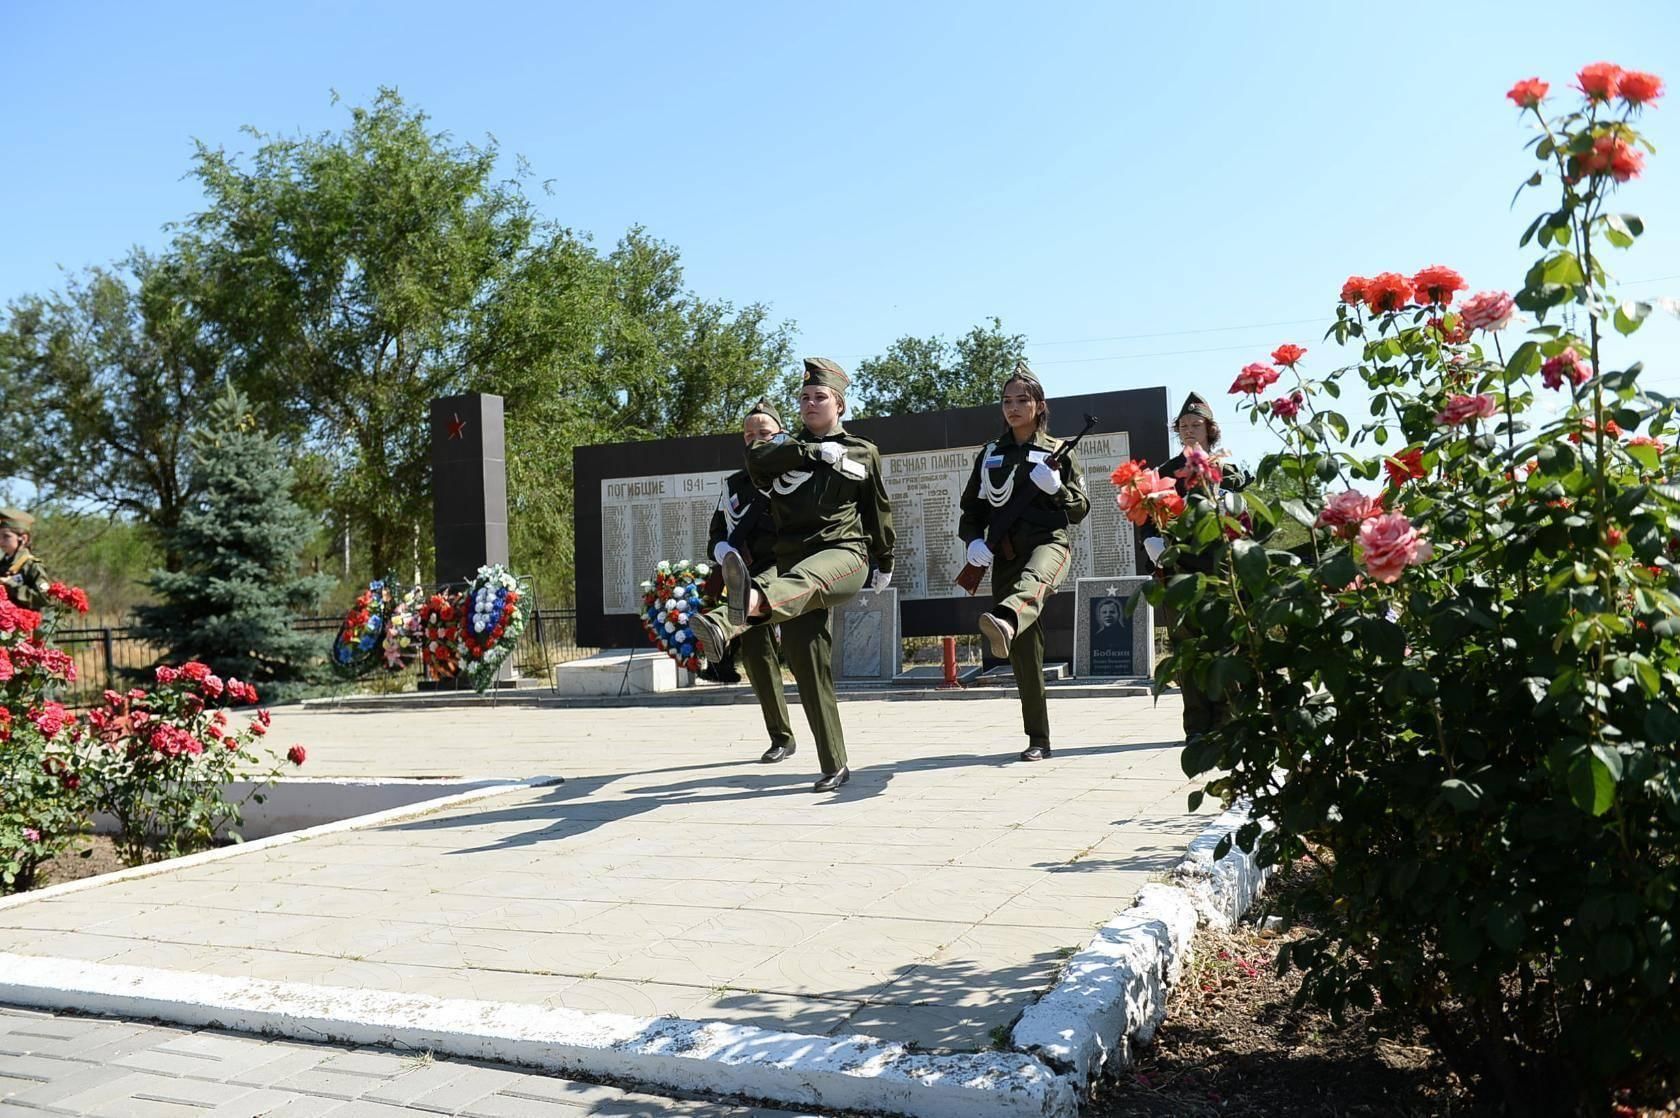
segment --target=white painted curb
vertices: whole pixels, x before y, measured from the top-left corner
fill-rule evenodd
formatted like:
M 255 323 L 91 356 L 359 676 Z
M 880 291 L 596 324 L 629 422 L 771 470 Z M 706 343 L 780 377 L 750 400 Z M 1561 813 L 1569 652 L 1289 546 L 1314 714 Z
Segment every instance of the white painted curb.
M 1249 821 L 1248 807 L 1241 804 L 1218 817 L 1194 839 L 1172 874 L 1173 884 L 1145 884 L 1133 905 L 1103 926 L 1088 946 L 1070 959 L 1053 989 L 1026 1010 L 1010 1035 L 1015 1050 L 1035 1055 L 1080 1088 L 1111 1060 L 1122 1066 L 1131 1063 L 1134 1045 L 1149 1043 L 1165 1016 L 1168 995 L 1179 979 L 1199 920 L 1226 930 L 1242 916 L 1262 888 L 1267 873 L 1233 842 L 1231 850 L 1215 863 L 1212 854 L 1221 839 Z
M 322 1041 L 400 1048 L 521 1064 L 550 1071 L 682 1091 L 837 1109 L 895 1113 L 920 1118 L 1075 1118 L 1077 1110 L 1072 1084 L 1027 1054 L 1004 1052 L 951 1055 L 919 1054 L 902 1045 L 859 1035 L 837 1038 L 792 1034 L 727 1023 L 653 1018 L 164 971 L 157 969 L 0 953 L 0 1002 L 54 1010 L 71 1004 L 81 1011 Z
M 0 897 L 0 911 L 34 902 L 48 900 L 110 884 L 144 878 L 219 861 L 254 851 L 273 848 L 324 835 L 394 822 L 514 791 L 563 783 L 563 777 L 542 776 L 524 780 L 512 780 L 488 784 L 470 790 L 290 832 L 216 848 L 179 858 L 136 866 L 116 872 L 75 880 L 36 890 Z

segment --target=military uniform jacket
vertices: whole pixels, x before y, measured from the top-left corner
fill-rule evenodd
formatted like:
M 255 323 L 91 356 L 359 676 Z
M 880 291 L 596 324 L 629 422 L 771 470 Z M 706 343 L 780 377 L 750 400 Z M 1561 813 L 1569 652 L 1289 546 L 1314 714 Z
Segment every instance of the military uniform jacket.
M 1027 443 L 1018 443 L 1011 432 L 1006 431 L 979 451 L 960 502 L 959 537 L 966 543 L 986 537 L 994 511 L 1008 504 L 1017 488 L 1026 485 L 1033 495 L 1007 534 L 1018 555 L 1024 555 L 1034 547 L 1051 542 L 1072 548 L 1071 527 L 1086 519 L 1090 507 L 1083 476 L 1074 454 L 1069 454 L 1061 465 L 1062 488 L 1054 494 L 1046 494 L 1029 479 L 1030 470 L 1060 447 L 1061 441 L 1037 431 Z
M 748 557 L 750 572 L 756 574 L 773 564 L 776 529 L 770 510 L 770 496 L 768 490 L 760 490 L 753 485 L 748 471 L 743 469 L 726 478 L 718 506 L 710 521 L 709 547 L 715 551 L 717 544 L 726 540 Z
M 27 609 L 39 611 L 49 603 L 48 593 L 50 582 L 40 561 L 33 556 L 26 547 L 21 546 L 9 558 L 0 560 L 0 578 L 8 579 L 14 576 L 21 576 L 21 582 L 19 586 L 5 585 L 6 594 L 13 604 Z
M 884 486 L 879 453 L 873 442 L 840 429 L 820 438 L 803 428 L 795 435 L 782 433 L 769 440 L 754 443 L 747 449 L 747 469 L 755 486 L 770 490 L 778 561 L 789 564 L 824 548 L 855 547 L 865 552 L 878 571 L 891 572 L 895 539 L 890 504 Z M 845 457 L 832 466 L 824 462 L 818 448 L 822 442 L 837 442 L 845 449 Z

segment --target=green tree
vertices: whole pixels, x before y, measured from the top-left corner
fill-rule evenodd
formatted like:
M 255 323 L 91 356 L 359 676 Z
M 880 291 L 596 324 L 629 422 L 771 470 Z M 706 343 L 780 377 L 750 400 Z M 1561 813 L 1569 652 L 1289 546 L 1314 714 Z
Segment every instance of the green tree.
M 891 344 L 885 354 L 860 362 L 855 371 L 856 415 L 893 415 L 997 403 L 1004 381 L 1024 357 L 1026 342 L 1024 335 L 1004 334 L 1000 319 L 993 317 L 988 325 L 978 325 L 953 343 L 941 337 L 919 338 L 905 335 Z
M 316 649 L 313 638 L 292 630 L 291 618 L 316 607 L 330 580 L 320 575 L 298 576 L 298 547 L 315 529 L 308 516 L 290 497 L 291 475 L 278 441 L 260 431 L 245 398 L 231 388 L 211 404 L 205 424 L 192 436 L 191 477 L 194 495 L 166 542 L 183 560 L 180 571 L 156 570 L 149 581 L 159 604 L 137 608 L 140 636 L 165 649 L 167 661 L 201 660 L 220 674 L 257 682 L 295 682 L 307 678 Z
M 541 222 L 517 183 L 496 179 L 497 147 L 455 143 L 391 90 L 382 90 L 371 107 L 353 109 L 345 131 L 291 139 L 251 133 L 261 144 L 249 161 L 200 145 L 194 167 L 208 204 L 183 228 L 176 245 L 207 275 L 210 312 L 237 354 L 236 369 L 260 406 L 306 446 L 326 454 L 333 465 L 327 504 L 362 543 L 369 569 L 381 572 L 412 557 L 416 528 L 430 520 L 428 403 L 431 399 L 472 390 L 502 391 L 515 411 L 528 391 L 569 392 L 567 371 L 584 369 L 602 293 L 599 261 L 588 245 L 561 227 Z
M 135 519 L 164 539 L 171 536 L 189 496 L 185 473 L 187 433 L 201 421 L 224 380 L 224 353 L 201 319 L 195 302 L 196 278 L 181 257 L 135 252 L 113 269 L 93 269 L 70 280 L 63 292 L 14 300 L 0 332 L 0 384 L 6 413 L 21 418 L 0 442 L 0 475 L 27 479 L 43 502 L 95 508 Z M 165 549 L 165 565 L 173 569 L 181 557 Z

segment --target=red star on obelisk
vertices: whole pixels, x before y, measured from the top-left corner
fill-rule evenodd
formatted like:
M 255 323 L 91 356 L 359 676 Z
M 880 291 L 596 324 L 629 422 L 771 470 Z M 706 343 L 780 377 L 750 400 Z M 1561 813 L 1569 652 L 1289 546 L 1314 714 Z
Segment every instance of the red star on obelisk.
M 464 429 L 468 423 L 459 417 L 458 413 L 452 413 L 452 418 L 447 424 L 447 438 L 452 440 L 464 438 Z

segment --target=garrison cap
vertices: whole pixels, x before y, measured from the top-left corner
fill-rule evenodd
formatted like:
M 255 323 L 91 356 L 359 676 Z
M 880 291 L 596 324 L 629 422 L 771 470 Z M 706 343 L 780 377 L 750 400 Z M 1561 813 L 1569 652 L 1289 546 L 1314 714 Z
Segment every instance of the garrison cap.
M 808 357 L 803 359 L 804 371 L 802 386 L 812 386 L 825 387 L 842 394 L 849 388 L 850 378 L 839 365 L 830 359 L 819 357 Z
M 1187 396 L 1177 418 L 1181 418 L 1188 414 L 1198 415 L 1209 421 L 1214 421 L 1213 410 L 1206 400 L 1192 391 Z
M 30 514 L 19 509 L 7 507 L 0 509 L 0 528 L 10 529 L 19 533 L 32 531 L 35 518 Z
M 752 407 L 747 414 L 748 419 L 755 414 L 761 414 L 770 418 L 780 430 L 784 425 L 782 419 L 777 408 L 767 399 L 760 399 Z

